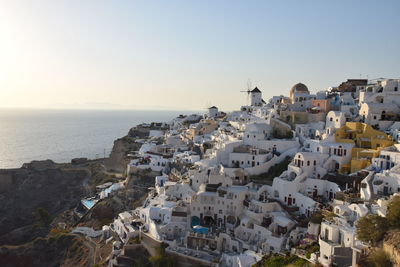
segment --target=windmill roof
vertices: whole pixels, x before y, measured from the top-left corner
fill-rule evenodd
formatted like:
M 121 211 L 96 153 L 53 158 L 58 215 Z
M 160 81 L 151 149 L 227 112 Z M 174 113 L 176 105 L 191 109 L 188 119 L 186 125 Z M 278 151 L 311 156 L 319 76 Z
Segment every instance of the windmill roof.
M 250 92 L 253 93 L 261 93 L 261 91 L 256 87 Z

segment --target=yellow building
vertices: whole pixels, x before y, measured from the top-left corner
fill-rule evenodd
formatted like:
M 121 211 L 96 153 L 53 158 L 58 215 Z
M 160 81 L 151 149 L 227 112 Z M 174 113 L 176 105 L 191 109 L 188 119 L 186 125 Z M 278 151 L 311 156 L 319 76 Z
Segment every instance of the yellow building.
M 191 140 L 194 140 L 195 137 L 200 135 L 209 134 L 211 133 L 218 128 L 219 124 L 215 120 L 209 119 L 207 120 L 203 120 L 200 122 L 194 127 L 187 130 L 186 137 Z
M 352 150 L 351 169 L 352 173 L 362 169 L 370 165 L 372 158 L 379 156 L 380 150 L 386 147 L 391 146 L 394 144 L 392 137 L 388 135 L 383 132 L 373 129 L 370 125 L 364 123 L 354 122 L 347 122 L 344 126 L 337 130 L 335 136 L 336 142 L 347 143 L 351 143 L 355 145 Z

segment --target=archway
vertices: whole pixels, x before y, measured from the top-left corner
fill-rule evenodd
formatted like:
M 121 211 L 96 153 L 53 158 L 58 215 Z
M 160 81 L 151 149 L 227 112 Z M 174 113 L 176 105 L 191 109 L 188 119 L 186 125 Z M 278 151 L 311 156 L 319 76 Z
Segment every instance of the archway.
M 193 227 L 197 225 L 200 225 L 200 218 L 196 216 L 192 216 L 191 219 L 191 227 Z

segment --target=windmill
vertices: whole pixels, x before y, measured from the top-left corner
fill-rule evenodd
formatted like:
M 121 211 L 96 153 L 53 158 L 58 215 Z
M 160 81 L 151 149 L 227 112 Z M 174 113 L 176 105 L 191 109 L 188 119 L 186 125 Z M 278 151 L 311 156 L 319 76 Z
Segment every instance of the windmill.
M 243 92 L 247 93 L 247 104 L 249 104 L 249 99 L 252 86 L 251 80 L 249 79 L 248 78 L 247 85 L 247 90 L 245 91 L 241 91 L 239 92 Z

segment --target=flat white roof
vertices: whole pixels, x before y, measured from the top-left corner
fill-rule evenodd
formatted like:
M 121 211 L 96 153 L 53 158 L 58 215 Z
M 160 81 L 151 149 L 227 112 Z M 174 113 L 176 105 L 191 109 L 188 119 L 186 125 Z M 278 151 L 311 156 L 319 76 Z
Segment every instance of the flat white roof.
M 280 216 L 275 216 L 274 218 L 274 222 L 281 226 L 287 226 L 292 222 L 289 218 L 282 216 L 278 215 Z

